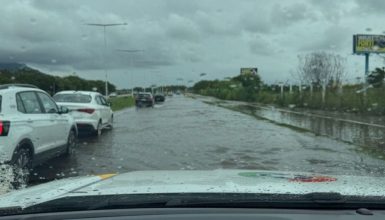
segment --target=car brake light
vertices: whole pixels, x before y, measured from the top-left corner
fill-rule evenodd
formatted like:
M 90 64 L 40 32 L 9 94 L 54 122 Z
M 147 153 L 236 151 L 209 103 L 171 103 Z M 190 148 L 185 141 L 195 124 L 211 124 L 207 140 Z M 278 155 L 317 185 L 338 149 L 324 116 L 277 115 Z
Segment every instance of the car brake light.
M 87 108 L 83 108 L 85 109 L 78 109 L 77 111 L 86 113 L 90 114 L 94 113 L 95 109 Z
M 0 121 L 0 136 L 7 136 L 9 132 L 10 124 L 10 122 L 8 121 Z

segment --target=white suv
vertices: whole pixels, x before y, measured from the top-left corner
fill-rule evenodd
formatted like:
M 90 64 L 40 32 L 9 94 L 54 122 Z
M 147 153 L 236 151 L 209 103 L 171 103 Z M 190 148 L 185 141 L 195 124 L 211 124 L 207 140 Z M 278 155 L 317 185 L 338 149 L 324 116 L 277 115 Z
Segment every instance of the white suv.
M 77 141 L 77 128 L 75 123 L 71 116 L 64 113 L 68 113 L 68 109 L 58 107 L 53 99 L 45 92 L 31 85 L 15 84 L 10 84 L 6 85 L 0 85 L 0 164 L 10 164 L 21 171 L 22 178 L 26 178 L 30 168 L 43 162 L 46 160 L 62 154 L 70 155 L 72 153 Z
M 74 118 L 77 124 L 77 128 L 81 131 L 90 131 L 96 135 L 100 136 L 103 128 L 112 128 L 113 124 L 113 111 L 111 110 L 109 102 L 99 93 L 95 92 L 81 91 L 63 91 L 54 95 L 53 97 L 59 106 L 63 106 L 67 107 L 70 111 L 70 115 Z

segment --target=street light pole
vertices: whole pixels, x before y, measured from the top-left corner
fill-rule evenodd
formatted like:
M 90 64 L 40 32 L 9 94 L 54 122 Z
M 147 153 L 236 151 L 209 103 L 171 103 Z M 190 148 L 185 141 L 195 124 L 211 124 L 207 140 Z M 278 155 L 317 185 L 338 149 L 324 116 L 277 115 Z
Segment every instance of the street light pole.
M 104 45 L 103 61 L 105 76 L 105 96 L 108 96 L 108 76 L 106 62 L 106 53 L 105 55 L 107 48 L 106 32 L 106 28 L 109 27 L 116 26 L 127 25 L 127 23 L 110 23 L 106 24 L 98 23 L 88 23 L 85 25 L 92 26 L 103 27 Z
M 145 50 L 133 49 L 118 49 L 115 51 L 127 53 L 132 53 L 130 54 L 135 53 L 142 52 Z M 130 59 L 130 66 L 132 66 L 132 56 Z M 133 81 L 132 79 L 131 77 L 131 81 Z M 131 76 L 133 75 L 131 74 L 130 74 Z

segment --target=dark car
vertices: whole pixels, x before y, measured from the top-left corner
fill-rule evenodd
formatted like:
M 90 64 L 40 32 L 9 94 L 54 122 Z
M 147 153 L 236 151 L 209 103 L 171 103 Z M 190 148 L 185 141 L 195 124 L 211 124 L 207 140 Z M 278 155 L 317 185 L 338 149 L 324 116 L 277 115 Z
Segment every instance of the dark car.
M 138 93 L 135 97 L 135 105 L 138 107 L 153 107 L 154 105 L 154 99 L 151 93 Z
M 165 101 L 165 95 L 160 93 L 156 94 L 155 93 L 154 98 L 156 103 L 160 103 Z

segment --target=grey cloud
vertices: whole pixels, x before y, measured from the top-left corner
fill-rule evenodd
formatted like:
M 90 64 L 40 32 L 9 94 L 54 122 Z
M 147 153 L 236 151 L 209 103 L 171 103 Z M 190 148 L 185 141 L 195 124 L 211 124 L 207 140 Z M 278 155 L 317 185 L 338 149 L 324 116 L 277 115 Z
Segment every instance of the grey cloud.
M 331 26 L 318 36 L 316 35 L 301 47 L 301 50 L 305 51 L 324 50 L 329 50 L 338 51 L 342 49 L 346 48 L 347 45 L 351 45 L 353 43 L 350 41 L 352 38 L 352 31 L 348 28 L 344 26 Z
M 194 41 L 199 40 L 200 36 L 200 32 L 199 26 L 197 26 L 195 22 L 186 17 L 181 16 L 177 14 L 170 14 L 167 21 L 166 26 L 165 25 L 167 35 L 173 38 L 179 39 L 182 40 L 190 40 Z
M 266 39 L 258 35 L 251 35 L 251 36 L 248 40 L 249 49 L 252 54 L 265 56 L 266 55 L 270 55 L 274 53 L 274 49 L 271 43 Z
M 277 68 L 274 64 L 278 59 L 303 51 L 330 49 L 343 52 L 351 50 L 351 34 L 359 27 L 361 31 L 370 26 L 374 30 L 380 30 L 384 16 L 380 13 L 385 4 L 381 1 L 316 1 L 294 0 L 290 1 L 204 0 L 185 1 L 177 0 L 116 0 L 112 1 L 92 0 L 36 0 L 10 1 L 4 0 L 0 12 L 2 16 L 0 23 L 0 61 L 25 62 L 34 66 L 43 66 L 51 71 L 60 70 L 75 71 L 90 77 L 103 77 L 103 63 L 102 54 L 105 53 L 107 67 L 111 72 L 128 70 L 142 73 L 155 70 L 167 73 L 174 80 L 177 74 L 194 70 L 198 72 L 215 72 L 215 77 L 223 78 L 220 74 L 232 72 L 243 66 L 266 66 L 264 73 L 274 72 Z M 104 52 L 103 28 L 84 25 L 86 23 L 124 23 L 128 25 L 107 28 L 107 50 Z M 138 49 L 141 53 L 118 53 L 116 49 Z M 353 12 L 354 8 L 368 13 L 372 11 L 371 16 L 356 16 L 361 14 Z M 256 56 L 259 60 L 262 56 L 264 64 L 256 64 Z M 297 66 L 292 59 L 286 66 Z M 121 83 L 116 76 L 116 83 Z
M 262 14 L 249 13 L 247 14 L 243 14 L 240 19 L 239 21 L 239 25 L 244 28 L 242 29 L 244 30 L 257 33 L 267 33 L 271 30 L 272 26 L 266 16 Z
M 205 35 L 210 36 L 214 35 L 214 36 L 218 35 L 222 36 L 233 35 L 239 34 L 239 29 L 238 31 L 237 25 L 234 20 L 231 16 L 225 16 L 223 15 L 223 11 L 215 11 L 213 12 L 201 11 L 202 10 L 198 11 L 194 14 L 194 19 L 199 26 L 201 30 Z
M 339 21 L 350 13 L 354 7 L 354 2 L 347 0 L 337 0 L 339 1 L 333 0 L 321 0 L 323 1 L 315 0 L 311 0 L 311 4 L 319 13 L 322 17 L 322 18 L 331 22 L 339 22 Z
M 357 8 L 357 12 L 364 13 L 364 14 L 377 13 L 384 13 L 385 11 L 385 1 L 381 0 L 357 0 L 355 1 L 358 7 Z
M 303 3 L 296 3 L 288 6 L 283 6 L 279 4 L 274 5 L 271 9 L 271 21 L 278 25 L 283 26 L 292 25 L 298 22 L 303 21 L 309 20 L 315 17 L 313 13 L 307 5 Z

